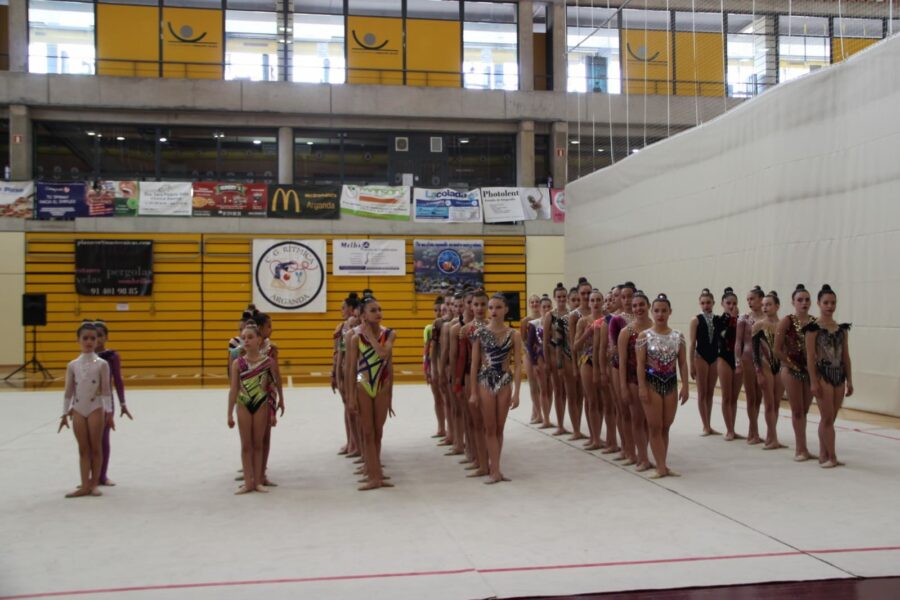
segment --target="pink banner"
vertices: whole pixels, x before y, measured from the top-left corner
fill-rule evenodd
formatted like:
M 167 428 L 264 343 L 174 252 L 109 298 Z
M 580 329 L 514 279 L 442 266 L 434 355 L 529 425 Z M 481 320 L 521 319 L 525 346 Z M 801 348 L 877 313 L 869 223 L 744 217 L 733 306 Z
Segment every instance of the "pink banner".
M 565 202 L 565 189 L 551 189 L 551 211 L 552 221 L 555 223 L 561 223 L 565 222 L 566 203 Z

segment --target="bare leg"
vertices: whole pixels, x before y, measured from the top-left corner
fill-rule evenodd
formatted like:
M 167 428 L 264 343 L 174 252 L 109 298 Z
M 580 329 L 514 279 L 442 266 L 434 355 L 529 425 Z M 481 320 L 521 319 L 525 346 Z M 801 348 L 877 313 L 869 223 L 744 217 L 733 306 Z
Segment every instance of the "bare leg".
M 711 418 L 713 402 L 713 397 L 717 375 L 716 369 L 708 363 L 701 357 L 697 356 L 695 360 L 697 379 L 698 401 L 698 409 L 700 413 L 702 424 L 702 436 L 708 436 L 717 433 L 712 429 L 711 422 Z
M 237 404 L 237 419 L 241 445 L 241 460 L 243 468 L 244 484 L 238 491 L 238 493 L 244 493 L 252 491 L 256 488 L 257 482 L 255 476 L 253 454 L 253 416 L 243 405 Z M 264 407 L 256 412 L 267 411 L 269 407 Z
M 540 399 L 541 405 L 542 422 L 541 429 L 551 428 L 553 425 L 550 419 L 552 408 L 552 390 L 546 363 L 541 358 L 535 368 L 541 383 L 541 395 Z
M 473 435 L 477 457 L 477 469 L 468 477 L 481 477 L 489 474 L 489 459 L 486 438 L 484 418 L 482 413 L 480 395 L 476 404 L 467 403 L 467 407 L 473 424 Z M 470 398 L 472 393 L 480 394 L 481 386 L 474 382 L 475 390 L 470 392 Z
M 536 375 L 536 368 L 528 355 L 525 360 L 525 364 L 527 380 L 529 384 L 529 390 L 532 408 L 531 415 L 530 424 L 537 424 L 542 422 L 540 406 L 540 383 Z
M 583 400 L 580 396 L 574 372 L 574 366 L 572 360 L 566 360 L 562 370 L 570 421 L 573 428 L 573 435 L 569 438 L 572 440 L 585 439 L 580 429 L 581 425 L 582 407 Z
M 99 486 L 101 470 L 103 462 L 102 442 L 103 432 L 106 422 L 106 413 L 101 409 L 92 412 L 87 418 L 87 423 L 90 446 L 91 465 L 90 484 L 90 490 L 93 495 L 99 495 L 99 492 L 95 489 Z
M 557 428 L 553 435 L 560 435 L 568 433 L 564 426 L 566 403 L 566 391 L 562 376 L 560 369 L 556 368 L 555 363 L 548 366 L 553 387 L 554 395 L 554 406 L 557 419 Z
M 795 436 L 795 461 L 801 462 L 812 458 L 808 450 L 806 434 L 807 420 L 807 414 L 806 395 L 809 388 L 809 384 L 792 376 L 787 367 L 782 367 L 780 377 L 787 393 L 791 410 L 792 424 Z
M 629 404 L 631 412 L 633 434 L 637 452 L 637 463 L 636 470 L 641 471 L 646 470 L 652 467 L 648 455 L 648 444 L 647 421 L 638 396 L 638 388 L 637 384 L 628 383 L 627 392 L 629 396 Z
M 762 441 L 759 436 L 758 423 L 758 419 L 761 401 L 761 391 L 758 384 L 755 371 L 750 360 L 746 360 L 746 364 L 743 365 L 742 371 L 749 423 L 749 427 L 747 439 L 748 444 L 758 444 Z
M 664 417 L 664 399 L 653 389 L 648 387 L 647 399 L 641 402 L 648 426 L 649 442 L 656 464 L 656 475 L 661 478 L 668 475 L 666 460 L 667 448 L 663 437 Z
M 371 398 L 361 385 L 357 385 L 359 416 L 362 452 L 365 459 L 365 469 L 367 476 L 367 483 L 360 487 L 360 491 L 381 487 L 381 466 L 378 460 L 375 425 L 375 400 Z
M 619 373 L 618 369 L 611 369 L 613 380 L 613 387 L 618 403 L 620 438 L 622 441 L 622 456 L 626 465 L 637 464 L 637 458 L 634 433 L 633 428 L 630 393 L 627 387 L 623 389 L 619 380 Z
M 617 439 L 618 410 L 611 386 L 607 383 L 606 385 L 597 387 L 601 399 L 600 404 L 603 409 L 603 414 L 606 425 L 606 447 L 603 453 L 611 453 L 619 451 Z
M 819 383 L 820 395 L 816 398 L 820 414 L 819 432 L 820 446 L 820 465 L 825 468 L 831 468 L 841 464 L 836 455 L 836 438 L 834 426 L 834 422 L 843 400 L 845 389 L 843 385 L 835 387 L 830 385 L 826 380 L 820 378 Z
M 722 392 L 722 414 L 726 429 L 725 441 L 733 441 L 737 436 L 735 431 L 735 427 L 737 404 L 737 398 L 734 394 L 734 372 L 729 365 L 724 359 L 720 358 L 717 362 L 717 370 Z
M 432 377 L 431 389 L 434 401 L 434 407 L 437 423 L 437 431 L 434 437 L 446 437 L 446 430 L 445 425 L 446 419 L 443 400 L 435 381 Z
M 587 450 L 599 450 L 602 446 L 600 436 L 601 432 L 602 418 L 602 412 L 599 405 L 598 386 L 594 385 L 593 378 L 593 366 L 590 364 L 585 364 L 580 367 L 580 372 L 584 401 L 585 414 L 590 434 L 589 444 L 586 447 Z
M 772 372 L 767 364 L 764 364 L 762 370 L 764 382 L 762 388 L 765 410 L 765 420 L 767 429 L 764 449 L 771 450 L 785 447 L 778 442 L 777 430 L 778 414 L 780 399 L 783 389 L 780 380 L 777 375 Z
M 264 405 L 251 415 L 252 423 L 251 439 L 252 457 L 252 472 L 254 473 L 255 485 L 252 489 L 261 492 L 267 491 L 264 486 L 267 484 L 265 474 L 265 468 L 266 450 L 268 446 L 265 440 L 269 439 L 271 429 L 270 422 L 269 405 Z
M 484 427 L 489 466 L 490 478 L 487 483 L 496 483 L 503 480 L 503 476 L 500 467 L 500 461 L 502 430 L 508 413 L 511 395 L 511 386 L 504 386 L 496 395 L 479 384 L 478 389 Z
M 102 439 L 102 444 L 103 460 L 100 472 L 100 485 L 107 485 L 111 486 L 115 484 L 108 479 L 107 475 L 110 456 L 110 436 L 111 428 L 108 423 L 104 420 L 104 429 Z
M 87 419 L 78 413 L 73 411 L 72 422 L 72 429 L 77 442 L 79 459 L 80 485 L 75 491 L 66 494 L 67 498 L 84 496 L 91 494 L 91 478 L 90 474 L 91 464 L 91 458 L 90 437 Z

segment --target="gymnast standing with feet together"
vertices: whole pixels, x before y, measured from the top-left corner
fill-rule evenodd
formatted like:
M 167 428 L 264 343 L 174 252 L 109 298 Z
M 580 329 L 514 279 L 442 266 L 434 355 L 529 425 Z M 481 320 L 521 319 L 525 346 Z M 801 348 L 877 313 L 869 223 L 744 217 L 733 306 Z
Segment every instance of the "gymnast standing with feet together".
M 639 395 L 636 350 L 636 342 L 641 333 L 652 326 L 652 322 L 648 316 L 649 301 L 645 293 L 639 290 L 633 293 L 632 305 L 633 319 L 618 335 L 618 354 L 620 358 L 619 376 L 620 390 L 626 410 L 630 410 L 632 430 L 637 460 L 636 471 L 641 472 L 653 468 L 648 456 L 648 438 L 647 421 Z M 623 464 L 631 464 L 630 459 Z
M 718 334 L 718 353 L 717 368 L 722 394 L 722 412 L 726 430 L 724 441 L 731 441 L 744 438 L 735 431 L 738 397 L 743 383 L 741 369 L 736 367 L 735 351 L 738 311 L 737 307 L 738 299 L 731 286 L 724 289 L 721 304 L 724 313 L 716 317 L 717 322 L 716 327 Z
M 127 416 L 130 421 L 134 419 L 126 405 L 124 383 L 121 372 L 121 360 L 119 355 L 115 350 L 106 348 L 106 343 L 109 338 L 109 331 L 107 325 L 102 320 L 94 321 L 97 333 L 96 353 L 109 364 L 113 387 L 118 397 L 121 417 Z M 113 486 L 117 485 L 107 477 L 110 456 L 110 433 L 113 428 L 111 422 L 107 421 L 104 430 L 102 442 L 103 458 L 99 482 L 100 486 Z
M 702 436 L 719 435 L 711 426 L 711 419 L 713 400 L 718 373 L 716 367 L 718 356 L 718 332 L 716 328 L 716 318 L 713 313 L 714 297 L 708 288 L 704 288 L 700 294 L 699 301 L 701 313 L 694 317 L 690 325 L 690 349 L 689 358 L 691 379 L 697 382 L 698 404 L 702 425 Z
M 72 428 L 78 444 L 80 475 L 80 485 L 75 491 L 65 494 L 67 498 L 102 495 L 98 488 L 103 460 L 102 438 L 105 425 L 114 429 L 113 404 L 110 387 L 110 371 L 108 363 L 96 354 L 97 329 L 93 322 L 85 322 L 77 329 L 77 336 L 81 349 L 81 355 L 67 365 L 65 380 L 64 405 L 58 431 L 69 427 L 68 418 L 72 418 Z
M 564 426 L 566 402 L 566 392 L 562 370 L 564 365 L 562 344 L 567 344 L 567 340 L 564 334 L 567 310 L 566 304 L 567 294 L 565 287 L 560 281 L 555 288 L 553 294 L 556 305 L 554 309 L 544 315 L 542 323 L 544 334 L 544 357 L 545 365 L 552 390 L 553 404 L 557 420 L 557 428 L 553 435 L 558 436 L 568 433 Z
M 764 317 L 761 308 L 765 293 L 760 286 L 756 285 L 747 295 L 748 313 L 738 318 L 736 331 L 735 352 L 736 372 L 741 371 L 743 380 L 749 424 L 747 444 L 754 445 L 762 442 L 758 429 L 758 419 L 760 407 L 762 400 L 762 392 L 753 365 L 753 344 L 752 339 L 754 323 Z
M 575 329 L 574 353 L 578 358 L 579 379 L 584 402 L 584 411 L 589 431 L 589 438 L 585 444 L 585 449 L 589 451 L 600 450 L 605 446 L 601 439 L 601 431 L 603 419 L 603 411 L 602 398 L 599 387 L 594 380 L 594 362 L 601 358 L 594 355 L 595 322 L 603 323 L 604 299 L 602 293 L 594 288 L 589 297 L 589 313 L 581 318 L 578 322 Z
M 781 364 L 775 352 L 775 334 L 778 324 L 778 312 L 780 301 L 777 293 L 773 290 L 764 296 L 762 307 L 764 317 L 754 323 L 752 330 L 753 363 L 755 367 L 757 380 L 763 396 L 767 429 L 763 450 L 773 450 L 785 447 L 778 441 L 777 430 L 780 402 L 784 392 L 784 387 L 779 375 Z

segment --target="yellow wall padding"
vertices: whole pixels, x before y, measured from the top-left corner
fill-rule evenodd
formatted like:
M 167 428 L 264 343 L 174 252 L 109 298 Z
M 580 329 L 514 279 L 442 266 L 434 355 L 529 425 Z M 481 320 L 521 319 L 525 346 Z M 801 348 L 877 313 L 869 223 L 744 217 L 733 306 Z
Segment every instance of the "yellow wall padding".
M 832 62 L 837 63 L 842 61 L 846 58 L 880 41 L 879 39 L 865 38 L 845 38 L 841 39 L 836 37 L 832 39 Z
M 135 77 L 159 77 L 159 8 L 154 6 L 132 6 L 109 4 L 97 4 L 96 30 L 97 34 L 97 74 L 104 75 Z
M 346 38 L 347 42 L 348 83 L 360 84 L 403 85 L 403 20 L 399 18 L 368 17 L 350 16 L 347 20 Z
M 164 376 L 169 372 L 221 373 L 225 367 L 227 342 L 236 333 L 240 314 L 251 300 L 251 235 L 29 233 L 26 237 L 26 292 L 48 294 L 48 326 L 38 328 L 39 357 L 50 370 L 60 370 L 80 352 L 74 334 L 81 320 L 102 318 L 110 326 L 110 347 L 121 351 L 124 367 L 135 367 Z M 422 328 L 432 320 L 433 296 L 416 294 L 413 285 L 413 239 L 425 239 L 436 236 L 304 236 L 328 241 L 327 314 L 273 314 L 273 339 L 281 350 L 281 361 L 284 369 L 331 371 L 332 334 L 340 318 L 340 305 L 349 292 L 371 287 L 384 309 L 384 325 L 396 330 L 395 363 L 398 369 L 421 372 Z M 152 297 L 112 298 L 77 296 L 74 286 L 74 243 L 75 239 L 152 239 L 154 243 L 154 281 Z M 407 275 L 402 277 L 331 277 L 331 240 L 335 238 L 406 239 Z M 489 295 L 497 291 L 518 292 L 524 309 L 526 277 L 525 238 L 521 236 L 485 236 L 485 283 Z M 291 236 L 265 234 L 252 237 L 291 239 Z M 26 356 L 31 356 L 30 331 L 26 338 Z
M 460 74 L 462 69 L 461 56 L 461 30 L 459 21 L 409 19 L 406 21 L 407 31 L 406 36 L 407 68 L 409 72 L 407 78 L 407 85 L 437 87 L 461 87 Z

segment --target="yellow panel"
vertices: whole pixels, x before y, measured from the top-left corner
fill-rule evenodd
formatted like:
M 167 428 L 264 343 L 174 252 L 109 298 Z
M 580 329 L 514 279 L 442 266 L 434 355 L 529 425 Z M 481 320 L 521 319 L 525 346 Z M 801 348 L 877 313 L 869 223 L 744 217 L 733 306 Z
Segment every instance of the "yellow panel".
M 832 38 L 832 52 L 833 62 L 837 63 L 854 54 L 880 41 L 880 39 L 864 38 Z
M 403 19 L 395 18 L 367 17 L 351 16 L 347 18 L 347 31 L 346 35 L 348 70 L 348 83 L 361 84 L 402 85 L 403 81 L 402 71 L 403 67 Z
M 675 93 L 680 96 L 723 96 L 725 88 L 723 81 L 724 73 L 723 36 L 716 33 L 704 33 L 676 32 L 675 43 L 675 56 L 676 76 Z
M 459 21 L 407 19 L 406 27 L 407 85 L 435 87 L 461 87 L 461 73 L 462 68 L 460 47 L 461 41 L 461 30 Z
M 162 37 L 164 68 L 163 77 L 210 79 L 221 79 L 223 75 L 224 49 L 223 42 L 223 12 L 219 10 L 180 8 L 164 8 L 162 18 Z
M 98 4 L 96 20 L 97 50 L 97 74 L 102 75 L 141 77 L 159 77 L 159 7 L 139 6 L 127 6 L 111 4 Z
M 670 52 L 671 34 L 666 31 L 654 31 L 630 29 L 623 29 L 621 33 L 621 56 L 624 57 L 623 71 L 627 92 L 633 94 L 666 95 L 671 93 L 671 79 Z

